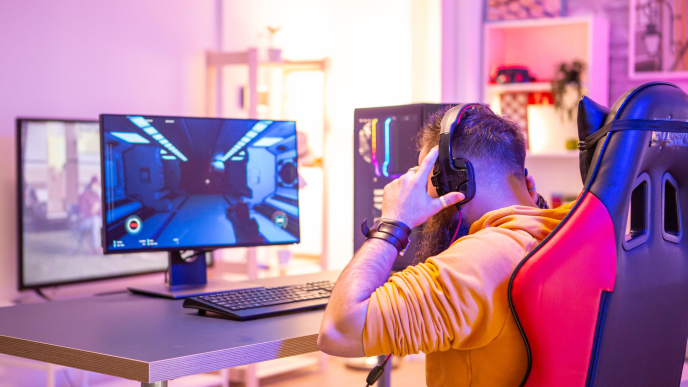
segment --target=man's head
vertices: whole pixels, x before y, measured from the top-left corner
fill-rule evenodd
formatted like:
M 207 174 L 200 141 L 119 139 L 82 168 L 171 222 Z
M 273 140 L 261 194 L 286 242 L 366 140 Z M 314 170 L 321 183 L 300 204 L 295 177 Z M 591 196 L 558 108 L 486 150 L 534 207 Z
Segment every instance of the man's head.
M 468 159 L 474 166 L 476 184 L 476 196 L 462 207 L 462 226 L 459 235 L 465 235 L 468 231 L 468 226 L 486 213 L 496 209 L 516 204 L 533 205 L 526 188 L 524 179 L 525 139 L 520 127 L 516 124 L 495 114 L 488 109 L 481 106 L 475 106 L 467 110 L 451 138 L 452 156 Z M 416 261 L 423 261 L 430 256 L 438 254 L 446 249 L 454 233 L 458 219 L 455 215 L 456 209 L 452 206 L 434 216 L 424 224 L 416 255 Z M 417 142 L 421 161 L 431 148 L 438 145 L 441 128 L 440 125 L 447 108 L 436 113 L 427 121 L 419 134 Z M 428 193 L 433 197 L 437 197 L 436 190 L 428 180 Z

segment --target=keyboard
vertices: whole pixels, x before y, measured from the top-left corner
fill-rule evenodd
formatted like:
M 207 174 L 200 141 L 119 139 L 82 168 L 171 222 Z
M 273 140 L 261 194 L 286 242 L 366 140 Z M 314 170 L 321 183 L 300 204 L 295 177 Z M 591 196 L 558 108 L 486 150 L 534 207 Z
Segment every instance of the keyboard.
M 185 308 L 197 309 L 199 313 L 212 312 L 223 315 L 235 320 L 248 320 L 295 312 L 319 308 L 323 308 L 327 305 L 334 283 L 327 281 L 318 281 L 299 285 L 284 286 L 267 288 L 257 288 L 224 292 L 189 298 L 185 299 L 183 306 Z

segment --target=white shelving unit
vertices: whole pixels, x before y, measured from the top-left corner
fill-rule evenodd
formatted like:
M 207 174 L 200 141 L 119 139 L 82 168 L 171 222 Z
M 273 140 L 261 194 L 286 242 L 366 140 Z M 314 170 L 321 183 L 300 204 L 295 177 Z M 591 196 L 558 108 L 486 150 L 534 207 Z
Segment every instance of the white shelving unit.
M 527 152 L 526 157 L 527 161 L 528 159 L 532 160 L 534 159 L 538 160 L 543 159 L 541 160 L 552 159 L 572 159 L 577 161 L 579 156 L 579 150 L 566 150 L 566 151 L 539 153 Z
M 609 71 L 609 20 L 592 17 L 562 17 L 485 23 L 484 27 L 483 78 L 486 82 L 484 100 L 489 103 L 495 93 L 510 92 L 549 91 L 551 87 L 549 82 L 554 79 L 556 67 L 559 63 L 582 59 L 586 67 L 583 76 L 585 93 L 600 104 L 608 104 Z M 529 68 L 536 78 L 536 82 L 527 83 L 495 85 L 488 82 L 492 69 L 503 65 L 523 65 Z
M 248 119 L 280 119 L 284 114 L 286 78 L 293 73 L 318 72 L 323 74 L 322 102 L 325 100 L 326 74 L 329 67 L 329 59 L 291 61 L 282 59 L 280 50 L 270 50 L 269 60 L 260 60 L 257 48 L 250 48 L 246 51 L 236 52 L 206 52 L 206 112 L 208 116 L 222 117 L 224 96 L 223 70 L 230 67 L 245 69 L 246 82 L 244 92 L 244 106 L 248 113 Z M 315 354 L 307 354 L 274 361 L 248 365 L 232 370 L 232 379 L 241 381 L 245 387 L 259 387 L 261 379 L 277 374 L 288 372 L 317 364 L 323 371 L 326 367 L 325 355 Z M 327 268 L 326 246 L 327 204 L 324 200 L 318 206 L 320 211 L 314 210 L 317 204 L 311 203 L 310 207 L 301 210 L 302 224 L 301 233 L 302 239 L 309 230 L 304 229 L 306 224 L 316 227 L 316 231 L 309 234 L 320 236 L 320 244 L 309 249 L 319 250 L 320 268 Z M 300 191 L 301 199 L 317 196 L 326 197 L 324 193 L 325 182 L 322 166 L 301 167 L 300 176 L 308 175 L 307 183 L 312 187 L 318 186 L 319 190 L 311 188 L 309 192 Z M 246 250 L 246 264 L 222 263 L 226 267 L 233 267 L 239 271 L 243 268 L 249 278 L 258 278 L 258 252 L 255 247 Z M 266 100 L 261 101 L 259 78 L 262 72 L 267 73 L 269 94 Z M 267 112 L 258 111 L 262 103 L 267 105 Z M 323 134 L 326 123 L 326 115 L 323 111 Z M 261 117 L 261 113 L 269 113 L 270 117 Z M 303 222 L 304 214 L 311 222 Z M 223 372 L 223 383 L 227 381 Z
M 549 92 L 559 64 L 579 60 L 586 64 L 582 75 L 583 93 L 602 105 L 608 105 L 609 95 L 609 20 L 593 17 L 561 17 L 484 23 L 483 82 L 483 101 L 489 104 L 498 113 L 503 112 L 499 96 L 504 93 L 530 93 Z M 569 196 L 578 193 L 582 188 L 578 163 L 578 150 L 565 150 L 566 141 L 577 138 L 575 119 L 570 120 L 548 106 L 539 106 L 528 110 L 539 114 L 528 118 L 530 150 L 526 158 L 526 166 L 536 181 L 538 192 L 550 201 L 553 195 Z M 494 84 L 490 82 L 490 75 L 495 68 L 507 65 L 526 66 L 536 79 L 531 83 Z M 567 90 L 565 99 L 576 94 Z
M 507 92 L 545 92 L 551 90 L 551 84 L 548 82 L 530 82 L 526 83 L 497 84 L 488 84 L 486 87 L 486 95 L 491 97 L 496 94 Z

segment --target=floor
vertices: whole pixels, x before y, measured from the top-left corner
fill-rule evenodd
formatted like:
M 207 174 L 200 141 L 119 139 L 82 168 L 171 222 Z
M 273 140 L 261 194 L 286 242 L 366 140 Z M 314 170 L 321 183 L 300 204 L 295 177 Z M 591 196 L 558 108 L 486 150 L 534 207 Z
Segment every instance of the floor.
M 313 386 L 324 387 L 363 386 L 368 372 L 347 367 L 344 359 L 329 358 L 326 372 L 319 372 L 316 366 L 268 378 L 261 381 L 261 387 L 296 387 Z M 0 364 L 0 387 L 36 387 L 45 386 L 45 372 L 26 368 L 11 368 Z M 425 385 L 424 363 L 420 361 L 405 360 L 392 370 L 393 387 L 416 387 Z M 139 387 L 140 383 L 110 377 L 103 375 L 89 374 L 89 387 Z M 218 385 L 212 382 L 208 383 L 208 378 L 192 376 L 171 381 L 168 387 L 197 387 Z M 70 387 L 79 385 L 79 371 L 70 370 L 66 372 L 58 372 L 56 379 L 56 387 Z M 230 387 L 240 387 L 242 383 L 232 382 Z
M 268 378 L 261 381 L 261 387 L 297 387 L 316 386 L 321 387 L 364 386 L 367 372 L 350 368 L 345 365 L 345 360 L 331 357 L 328 361 L 326 372 L 319 372 L 317 367 L 308 368 Z M 0 364 L 0 387 L 36 387 L 45 386 L 45 372 L 36 369 L 11 367 Z M 405 359 L 392 370 L 392 387 L 416 387 L 425 385 L 425 376 L 423 358 L 414 359 Z M 170 382 L 168 387 L 210 387 L 217 386 L 217 377 L 206 374 L 178 379 Z M 89 377 L 89 387 L 139 387 L 139 383 L 91 373 Z M 64 387 L 79 386 L 79 371 L 71 370 L 56 373 L 56 387 Z M 680 387 L 688 387 L 688 363 L 686 363 Z M 232 382 L 230 387 L 241 387 L 242 383 Z
M 327 373 L 299 371 L 292 374 L 287 374 L 271 378 L 266 380 L 261 383 L 261 387 L 296 387 L 311 386 L 328 387 L 351 386 L 364 386 L 368 371 L 353 370 L 345 366 L 344 360 L 340 359 L 330 358 Z M 395 387 L 416 387 L 425 385 L 424 362 L 405 361 L 401 364 L 392 370 L 392 385 Z
M 157 240 L 161 246 L 174 246 L 179 243 L 183 245 L 199 245 L 198 241 L 193 240 L 199 237 L 205 245 L 217 245 L 225 243 L 229 244 L 236 243 L 234 228 L 232 224 L 227 218 L 226 211 L 229 205 L 222 195 L 191 195 L 176 212 L 176 214 L 160 234 Z

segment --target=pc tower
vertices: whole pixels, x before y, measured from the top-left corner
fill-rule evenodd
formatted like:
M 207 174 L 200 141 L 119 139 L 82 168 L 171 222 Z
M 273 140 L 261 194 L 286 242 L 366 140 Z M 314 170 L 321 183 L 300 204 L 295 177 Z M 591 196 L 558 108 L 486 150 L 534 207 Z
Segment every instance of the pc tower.
M 292 121 L 280 121 L 127 115 L 101 115 L 103 210 L 103 247 L 105 254 L 167 251 L 169 255 L 168 283 L 144 288 L 129 289 L 134 292 L 171 298 L 179 298 L 232 290 L 232 283 L 207 282 L 205 260 L 196 258 L 197 254 L 218 248 L 294 244 L 300 242 L 296 124 Z
M 381 216 L 383 189 L 385 185 L 407 172 L 411 168 L 418 165 L 419 153 L 416 146 L 416 138 L 422 126 L 433 113 L 452 105 L 444 104 L 412 104 L 397 106 L 356 109 L 354 115 L 354 252 L 359 249 L 366 239 L 361 232 L 361 224 L 365 218 L 371 223 Z M 402 270 L 414 260 L 416 248 L 415 242 L 419 229 L 415 228 L 410 238 L 411 242 L 404 255 L 397 258 L 392 270 Z

